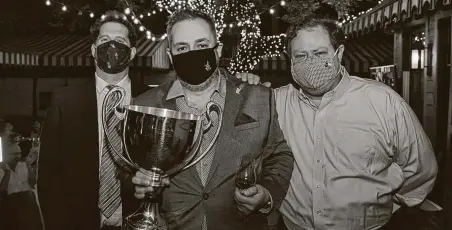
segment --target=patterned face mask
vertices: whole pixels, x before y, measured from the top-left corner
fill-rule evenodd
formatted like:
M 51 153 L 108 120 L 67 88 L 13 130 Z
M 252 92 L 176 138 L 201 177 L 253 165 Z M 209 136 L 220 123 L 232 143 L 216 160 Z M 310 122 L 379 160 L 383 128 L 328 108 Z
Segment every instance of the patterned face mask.
M 97 47 L 96 56 L 96 61 L 97 65 L 100 69 L 106 73 L 111 74 L 115 74 L 119 73 L 123 71 L 128 67 L 130 62 L 131 48 L 126 45 L 113 40 L 102 44 Z
M 317 90 L 322 89 L 326 85 L 330 83 L 338 75 L 340 70 L 340 66 L 336 66 L 334 62 L 334 58 L 337 53 L 337 49 L 333 56 L 333 57 L 324 58 L 320 57 L 310 57 L 305 60 L 297 62 L 293 62 L 291 70 L 294 81 L 301 86 L 307 89 L 312 90 Z

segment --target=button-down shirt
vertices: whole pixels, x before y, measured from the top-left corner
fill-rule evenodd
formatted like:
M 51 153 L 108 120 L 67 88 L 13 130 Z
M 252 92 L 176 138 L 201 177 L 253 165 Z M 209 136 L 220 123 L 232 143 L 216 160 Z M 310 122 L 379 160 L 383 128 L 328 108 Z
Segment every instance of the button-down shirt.
M 437 164 L 431 144 L 416 116 L 407 103 L 395 92 L 385 85 L 375 81 L 349 76 L 342 66 L 342 79 L 336 88 L 323 96 L 318 107 L 302 91 L 288 85 L 275 90 L 276 103 L 279 121 L 285 137 L 294 154 L 295 165 L 288 192 L 280 210 L 289 229 L 293 230 L 298 229 L 370 230 L 383 226 L 392 214 L 393 199 L 405 205 L 412 206 L 422 202 L 433 186 L 437 170 Z
M 98 114 L 99 148 L 99 171 L 100 173 L 102 150 L 104 142 L 103 140 L 104 136 L 104 133 L 102 125 L 102 107 L 104 99 L 108 91 L 107 87 L 109 84 L 105 81 L 96 75 L 95 80 L 97 96 L 97 110 Z M 122 222 L 122 205 L 120 205 L 113 215 L 108 219 L 103 215 L 101 213 L 101 225 L 116 226 L 121 226 Z M 126 76 L 119 82 L 116 85 L 125 89 L 126 93 L 125 97 L 121 105 L 126 105 L 130 104 L 131 100 L 131 82 L 128 76 Z
M 204 152 L 210 143 L 212 142 L 219 124 L 219 118 L 217 113 L 207 114 L 206 108 L 200 110 L 194 101 L 189 100 L 180 81 L 176 80 L 170 89 L 167 96 L 167 100 L 176 98 L 176 106 L 179 111 L 202 116 L 202 121 L 203 125 L 207 124 L 209 115 L 212 121 L 212 125 L 208 131 L 204 133 L 201 143 L 200 151 Z M 226 94 L 226 80 L 222 74 L 220 74 L 220 70 L 217 70 L 214 77 L 213 86 L 214 91 L 210 97 L 210 101 L 215 103 L 220 106 L 222 112 L 224 107 Z M 206 182 L 215 153 L 216 139 L 215 142 L 202 159 L 196 165 L 197 170 L 203 186 L 206 186 Z M 202 229 L 207 229 L 207 218 L 204 216 Z
M 173 84 L 168 92 L 166 100 L 176 99 L 176 105 L 178 110 L 182 112 L 191 113 L 197 115 L 202 116 L 202 121 L 203 125 L 208 123 L 206 108 L 202 109 L 198 108 L 195 102 L 191 101 L 187 96 L 181 82 L 177 79 Z M 222 111 L 224 107 L 226 94 L 226 80 L 222 74 L 220 74 L 220 70 L 218 70 L 213 74 L 215 74 L 213 83 L 214 83 L 213 87 L 214 91 L 210 97 L 210 101 L 214 102 L 221 107 Z M 206 155 L 196 166 L 203 184 L 205 187 L 205 178 L 207 177 L 215 152 L 215 143 Z M 208 132 L 207 131 L 203 137 L 203 142 L 207 144 L 211 142 L 215 134 L 217 127 L 211 127 Z M 212 120 L 218 122 L 217 114 L 210 114 Z M 204 151 L 204 148 L 208 145 L 204 145 L 200 147 L 200 151 Z

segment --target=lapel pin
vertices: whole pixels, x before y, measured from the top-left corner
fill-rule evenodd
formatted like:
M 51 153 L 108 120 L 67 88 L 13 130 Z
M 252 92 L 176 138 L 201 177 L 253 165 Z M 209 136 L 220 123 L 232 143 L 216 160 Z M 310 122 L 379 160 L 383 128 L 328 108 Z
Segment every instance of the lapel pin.
M 236 94 L 240 94 L 241 88 L 239 87 L 237 88 L 236 89 Z

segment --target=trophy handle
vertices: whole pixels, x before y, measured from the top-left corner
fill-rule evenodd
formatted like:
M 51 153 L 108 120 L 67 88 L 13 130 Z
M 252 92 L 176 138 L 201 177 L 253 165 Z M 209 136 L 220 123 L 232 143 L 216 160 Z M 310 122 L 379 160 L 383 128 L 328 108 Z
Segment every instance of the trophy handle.
M 125 122 L 121 122 L 123 123 L 122 127 L 121 127 L 123 131 L 121 140 L 123 148 L 125 151 L 129 159 L 128 159 L 122 154 L 118 152 L 119 151 L 114 148 L 110 148 L 113 149 L 113 153 L 118 157 L 131 168 L 137 168 L 137 165 L 133 163 L 130 159 L 130 155 L 128 153 L 127 148 L 125 145 Z M 114 109 L 117 116 L 121 121 L 127 120 L 128 110 L 119 107 L 122 100 L 119 100 L 118 101 L 111 109 Z M 104 137 L 107 141 L 107 143 L 111 145 L 111 142 L 108 135 L 106 134 L 107 126 L 106 116 L 107 112 L 109 112 L 106 107 L 103 107 L 102 112 L 102 125 L 104 132 Z M 103 104 L 105 104 L 107 99 L 114 93 L 119 93 L 121 99 L 125 98 L 126 93 L 124 89 L 120 87 L 115 87 L 109 91 L 106 95 L 104 99 Z
M 219 122 L 218 123 L 218 127 L 216 131 L 215 135 L 211 142 L 202 154 L 196 154 L 196 156 L 193 161 L 184 167 L 183 167 L 181 171 L 189 168 L 199 162 L 209 151 L 214 145 L 219 135 L 222 125 L 223 115 L 221 107 L 217 104 L 213 102 L 209 102 L 207 105 L 207 109 L 206 113 L 207 115 L 208 123 L 206 126 L 202 126 L 208 128 L 208 124 L 210 127 L 211 123 L 210 112 L 214 110 L 217 110 Z M 202 129 L 200 132 L 200 137 L 202 140 Z M 192 151 L 197 151 L 197 149 L 193 149 Z M 202 141 L 203 140 L 199 141 L 202 142 Z

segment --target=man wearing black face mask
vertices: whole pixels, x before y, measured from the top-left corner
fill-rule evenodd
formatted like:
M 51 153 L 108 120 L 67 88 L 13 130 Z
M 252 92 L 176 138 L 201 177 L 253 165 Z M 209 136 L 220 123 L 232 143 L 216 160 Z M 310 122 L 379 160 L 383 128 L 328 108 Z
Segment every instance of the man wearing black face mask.
M 234 229 L 267 229 L 266 214 L 279 206 L 286 193 L 293 165 L 293 156 L 283 137 L 277 121 L 274 98 L 270 90 L 262 86 L 250 86 L 238 81 L 230 80 L 229 73 L 217 67 L 221 49 L 218 45 L 214 22 L 210 16 L 194 10 L 182 10 L 173 14 L 169 19 L 167 31 L 170 46 L 168 52 L 177 74 L 177 78 L 139 96 L 133 103 L 138 105 L 158 107 L 192 113 L 203 117 L 203 124 L 209 116 L 213 124 L 203 130 L 204 134 L 199 151 L 207 151 L 206 156 L 196 165 L 172 177 L 168 187 L 163 192 L 163 203 L 162 208 L 165 212 L 170 229 L 221 229 L 227 230 Z M 234 177 L 240 166 L 240 160 L 245 157 L 254 158 L 257 169 L 258 179 L 255 185 L 251 184 L 248 189 L 240 189 L 235 186 Z M 152 187 L 148 187 L 150 178 L 138 171 L 132 181 L 137 186 L 135 196 L 143 199 L 145 192 L 152 191 Z M 210 102 L 220 105 L 222 111 L 217 111 L 206 114 L 206 105 Z M 221 121 L 221 127 L 217 141 L 213 138 Z M 223 120 L 218 119 L 222 112 Z M 213 148 L 207 148 L 212 142 Z
M 122 217 L 132 214 L 140 205 L 133 195 L 134 191 L 132 186 L 130 172 L 126 171 L 114 164 L 111 155 L 112 148 L 119 148 L 106 143 L 104 135 L 117 135 L 118 119 L 115 114 L 105 114 L 109 117 L 108 130 L 104 130 L 101 124 L 102 118 L 102 108 L 115 101 L 122 105 L 130 104 L 131 99 L 150 88 L 135 83 L 129 79 L 129 64 L 135 55 L 136 32 L 133 26 L 124 15 L 115 11 L 105 12 L 105 16 L 94 24 L 91 31 L 93 35 L 94 42 L 91 48 L 96 65 L 96 70 L 91 79 L 83 83 L 70 85 L 55 92 L 52 105 L 47 114 L 43 128 L 41 138 L 40 158 L 38 164 L 38 193 L 45 224 L 46 230 L 60 230 L 64 229 L 79 230 L 121 229 Z M 107 93 L 113 87 L 120 87 L 124 89 L 125 93 L 124 97 L 116 98 L 106 98 Z

